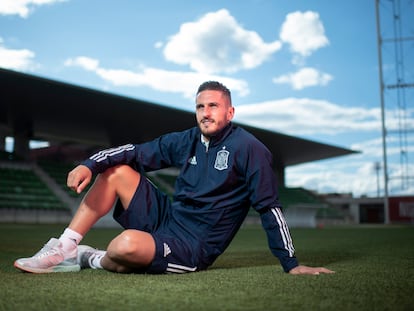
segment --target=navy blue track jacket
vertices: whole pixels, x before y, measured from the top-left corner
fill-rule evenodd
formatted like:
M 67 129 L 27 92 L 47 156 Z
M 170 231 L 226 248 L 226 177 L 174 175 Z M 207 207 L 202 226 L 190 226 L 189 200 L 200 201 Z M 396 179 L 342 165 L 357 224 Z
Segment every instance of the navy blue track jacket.
M 201 131 L 196 127 L 180 132 L 169 133 L 149 142 L 135 145 L 130 144 L 99 152 L 83 162 L 94 174 L 104 172 L 107 168 L 120 164 L 127 164 L 146 172 L 169 167 L 180 167 L 180 173 L 176 180 L 172 216 L 177 223 L 186 230 L 189 238 L 196 240 L 202 245 L 206 256 L 205 264 L 210 265 L 228 246 L 240 227 L 251 206 L 260 214 L 263 227 L 266 232 L 270 250 L 278 259 L 286 272 L 298 265 L 288 227 L 282 214 L 277 191 L 277 183 L 272 167 L 272 156 L 269 150 L 255 137 L 243 129 L 231 123 L 217 135 L 211 138 L 207 148 L 201 141 Z

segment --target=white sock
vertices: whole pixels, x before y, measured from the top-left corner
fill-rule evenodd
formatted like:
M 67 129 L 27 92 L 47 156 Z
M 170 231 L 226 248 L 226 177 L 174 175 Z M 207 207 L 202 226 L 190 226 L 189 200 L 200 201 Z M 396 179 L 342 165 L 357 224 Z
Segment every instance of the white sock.
M 80 242 L 83 238 L 83 236 L 69 228 L 66 228 L 63 233 L 60 237 L 59 240 L 61 241 L 63 250 L 68 251 L 70 251 L 74 249 Z
M 105 256 L 106 252 L 106 251 L 97 250 L 97 252 L 89 258 L 89 263 L 92 269 L 103 269 L 102 264 L 101 266 L 101 261 L 104 256 Z

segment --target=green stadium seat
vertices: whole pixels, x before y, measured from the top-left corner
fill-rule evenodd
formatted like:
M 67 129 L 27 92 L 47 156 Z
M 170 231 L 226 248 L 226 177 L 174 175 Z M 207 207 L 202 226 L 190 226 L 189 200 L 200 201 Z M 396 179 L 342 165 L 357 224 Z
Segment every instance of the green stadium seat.
M 32 170 L 28 169 L 11 168 L 5 167 L 0 167 L 0 208 L 34 209 L 64 210 L 68 210 L 68 208 L 48 187 Z
M 68 163 L 60 162 L 52 160 L 41 160 L 36 163 L 62 188 L 60 189 L 64 190 L 71 198 L 78 198 L 79 195 L 67 187 L 66 182 L 67 174 L 77 165 L 73 163 Z M 85 194 L 91 185 L 90 183 L 84 191 Z

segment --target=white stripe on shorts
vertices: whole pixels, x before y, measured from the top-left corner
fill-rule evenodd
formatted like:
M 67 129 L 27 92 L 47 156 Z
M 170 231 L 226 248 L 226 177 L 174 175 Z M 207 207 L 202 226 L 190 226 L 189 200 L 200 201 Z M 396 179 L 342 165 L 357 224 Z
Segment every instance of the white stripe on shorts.
M 166 270 L 167 273 L 184 273 L 193 272 L 197 270 L 197 267 L 188 267 L 186 266 L 169 263 L 168 262 L 168 266 Z

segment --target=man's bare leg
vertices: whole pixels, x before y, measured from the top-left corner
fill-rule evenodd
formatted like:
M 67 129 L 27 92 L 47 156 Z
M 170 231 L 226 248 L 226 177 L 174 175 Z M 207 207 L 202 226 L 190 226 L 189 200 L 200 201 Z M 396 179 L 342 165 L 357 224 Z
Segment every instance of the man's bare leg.
M 125 165 L 112 168 L 97 176 L 95 182 L 82 201 L 74 217 L 69 226 L 69 228 L 84 236 L 94 224 L 111 210 L 117 198 L 119 198 L 124 208 L 128 207 L 140 181 L 140 174 L 128 166 Z M 126 230 L 111 241 L 107 249 L 107 253 L 102 259 L 101 264 L 106 270 L 125 273 L 130 272 L 137 268 L 141 268 L 149 265 L 153 260 L 155 253 L 155 242 L 151 234 L 137 230 Z
M 107 169 L 104 173 L 98 175 L 93 185 L 83 199 L 69 226 L 69 228 L 77 232 L 82 235 L 85 235 L 89 230 L 98 220 L 109 212 L 113 206 L 118 196 L 124 208 L 127 208 L 137 188 L 140 181 L 140 174 L 127 165 L 122 165 Z
M 38 252 L 33 257 L 16 259 L 14 266 L 21 270 L 34 273 L 71 272 L 79 271 L 81 267 L 80 263 L 82 256 L 78 246 L 83 237 L 97 221 L 111 210 L 118 197 L 125 209 L 128 207 L 140 181 L 140 174 L 127 165 L 121 165 L 108 169 L 97 177 L 93 185 L 83 199 L 69 226 L 58 239 L 53 238 Z M 149 265 L 154 258 L 155 250 L 155 242 L 152 236 L 148 233 L 136 230 L 126 230 L 118 236 L 109 244 L 108 251 L 99 251 L 99 256 L 92 257 L 93 253 L 89 256 L 88 261 L 93 258 L 96 263 L 95 267 L 102 267 L 111 271 L 124 272 L 130 272 L 137 268 Z M 90 181 L 92 173 L 86 166 L 80 165 L 69 173 L 67 183 L 69 187 L 79 193 L 83 190 Z M 93 248 L 86 247 L 94 251 Z

